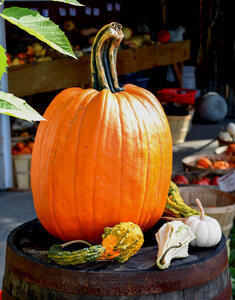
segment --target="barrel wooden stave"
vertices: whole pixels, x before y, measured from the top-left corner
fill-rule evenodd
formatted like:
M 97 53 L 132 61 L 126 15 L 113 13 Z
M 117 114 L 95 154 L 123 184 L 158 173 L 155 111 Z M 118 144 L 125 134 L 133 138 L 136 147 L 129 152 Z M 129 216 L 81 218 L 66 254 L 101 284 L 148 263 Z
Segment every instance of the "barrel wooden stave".
M 2 299 L 9 300 L 13 299 L 26 300 L 51 299 L 66 300 L 76 300 L 80 299 L 89 300 L 127 300 L 125 299 L 134 300 L 140 299 L 147 300 L 182 300 L 191 300 L 224 299 L 222 300 L 231 299 L 231 286 L 229 270 L 227 267 L 226 270 L 218 277 L 209 282 L 202 285 L 182 290 L 158 294 L 146 295 L 122 296 L 108 296 L 86 295 L 71 294 L 65 293 L 60 291 L 39 286 L 25 281 L 17 277 L 12 273 L 8 274 L 7 270 L 5 274 L 6 282 L 4 282 Z M 9 290 L 6 289 L 7 286 Z
M 144 247 L 124 264 L 120 264 L 113 262 L 100 262 L 92 264 L 67 267 L 58 266 L 49 262 L 45 251 L 52 244 L 56 242 L 42 227 L 38 220 L 33 220 L 17 228 L 9 235 L 7 245 L 5 270 L 3 284 L 3 300 L 14 299 L 24 300 L 51 299 L 67 300 L 80 299 L 88 300 L 99 299 L 111 300 L 118 299 L 152 299 L 156 300 L 173 299 L 196 299 L 215 299 L 231 300 L 231 283 L 228 265 L 226 242 L 224 236 L 217 247 L 204 249 L 190 248 L 190 255 L 183 259 L 173 260 L 169 270 L 158 270 L 156 266 L 157 245 Z M 224 298 L 218 298 L 221 294 Z

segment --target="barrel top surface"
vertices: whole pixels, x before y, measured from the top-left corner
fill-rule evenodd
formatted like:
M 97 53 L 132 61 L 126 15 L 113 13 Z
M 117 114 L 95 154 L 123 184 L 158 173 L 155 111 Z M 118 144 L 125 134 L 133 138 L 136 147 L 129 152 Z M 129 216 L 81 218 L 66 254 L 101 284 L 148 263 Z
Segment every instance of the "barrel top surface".
M 38 219 L 34 219 L 14 229 L 8 236 L 6 256 L 6 268 L 18 276 L 23 277 L 26 281 L 40 284 L 41 281 L 49 287 L 62 290 L 65 286 L 67 292 L 82 292 L 83 294 L 110 295 L 137 295 L 149 293 L 159 293 L 163 292 L 183 289 L 203 284 L 220 275 L 227 267 L 228 263 L 226 243 L 224 235 L 219 243 L 216 247 L 207 248 L 189 247 L 189 256 L 185 258 L 177 259 L 172 260 L 170 267 L 164 270 L 160 270 L 156 265 L 156 261 L 158 249 L 156 242 L 149 245 L 145 242 L 144 246 L 136 254 L 123 264 L 107 261 L 71 266 L 59 266 L 49 261 L 47 257 L 47 251 L 52 244 L 61 243 L 53 237 L 43 228 Z M 148 238 L 147 233 L 144 239 Z M 155 232 L 151 232 L 152 237 Z

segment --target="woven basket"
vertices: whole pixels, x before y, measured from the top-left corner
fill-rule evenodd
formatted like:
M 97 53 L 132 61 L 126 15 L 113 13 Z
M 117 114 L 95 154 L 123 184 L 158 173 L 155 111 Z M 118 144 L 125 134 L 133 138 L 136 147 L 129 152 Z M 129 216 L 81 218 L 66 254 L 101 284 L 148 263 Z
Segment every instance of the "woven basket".
M 30 172 L 31 164 L 31 154 L 26 154 L 22 155 L 13 155 L 12 158 L 13 165 L 14 185 L 15 187 L 20 190 L 30 190 L 31 188 Z
M 167 115 L 167 117 L 171 131 L 172 136 L 173 144 L 179 144 L 184 142 L 190 126 L 191 117 L 190 113 L 189 115 L 183 116 L 171 116 Z
M 185 171 L 193 170 L 202 171 L 207 171 L 208 173 L 221 175 L 224 174 L 228 173 L 234 170 L 234 168 L 222 169 L 202 168 L 197 166 L 197 161 L 202 158 L 206 158 L 211 159 L 215 161 L 222 160 L 226 160 L 231 162 L 235 162 L 235 156 L 230 156 L 223 153 L 219 154 L 209 153 L 204 153 L 206 154 L 191 155 L 183 158 L 182 160 L 182 164 Z
M 204 187 L 185 186 L 183 187 L 179 187 L 179 191 L 181 196 L 184 200 L 184 202 L 190 206 L 190 207 L 198 209 L 196 206 L 195 201 L 196 198 L 199 198 L 204 208 L 205 213 L 210 216 L 218 220 L 221 226 L 223 233 L 227 239 L 229 235 L 234 222 L 235 214 L 235 196 L 225 192 L 215 189 Z

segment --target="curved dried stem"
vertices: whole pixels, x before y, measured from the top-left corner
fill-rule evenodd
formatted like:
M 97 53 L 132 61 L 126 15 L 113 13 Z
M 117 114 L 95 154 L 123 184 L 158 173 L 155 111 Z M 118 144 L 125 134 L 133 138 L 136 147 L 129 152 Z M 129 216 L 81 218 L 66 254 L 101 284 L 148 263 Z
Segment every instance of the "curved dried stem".
M 165 264 L 165 258 L 167 254 L 171 249 L 180 248 L 182 245 L 182 243 L 177 244 L 179 245 L 174 245 L 172 246 L 167 249 L 166 250 L 162 256 L 160 260 L 160 264 L 162 265 Z
M 60 246 L 63 248 L 72 244 L 76 243 L 80 243 L 88 245 L 90 247 L 93 245 L 88 242 L 84 240 L 73 240 L 75 241 L 71 241 L 63 244 Z

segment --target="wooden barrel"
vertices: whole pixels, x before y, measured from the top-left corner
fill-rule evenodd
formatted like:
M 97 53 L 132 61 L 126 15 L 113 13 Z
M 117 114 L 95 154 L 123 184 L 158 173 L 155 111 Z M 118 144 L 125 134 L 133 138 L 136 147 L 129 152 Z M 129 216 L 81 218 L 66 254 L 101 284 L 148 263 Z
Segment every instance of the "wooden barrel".
M 190 255 L 186 258 L 173 260 L 170 267 L 165 270 L 158 269 L 156 265 L 157 248 L 156 244 L 146 246 L 146 242 L 136 255 L 123 264 L 106 261 L 74 266 L 59 266 L 52 263 L 47 259 L 47 250 L 53 244 L 58 242 L 44 230 L 39 221 L 36 219 L 22 225 L 11 232 L 7 241 L 5 271 L 3 281 L 2 300 L 15 299 L 29 300 L 46 299 L 70 300 L 77 299 L 91 300 L 96 299 L 108 300 L 127 299 L 135 300 L 140 299 L 149 299 L 153 300 L 164 299 L 177 300 L 181 299 L 198 300 L 219 299 L 228 300 L 232 299 L 231 282 L 228 264 L 226 241 L 224 236 L 217 246 L 210 248 L 189 248 Z

